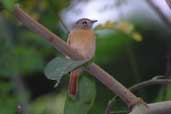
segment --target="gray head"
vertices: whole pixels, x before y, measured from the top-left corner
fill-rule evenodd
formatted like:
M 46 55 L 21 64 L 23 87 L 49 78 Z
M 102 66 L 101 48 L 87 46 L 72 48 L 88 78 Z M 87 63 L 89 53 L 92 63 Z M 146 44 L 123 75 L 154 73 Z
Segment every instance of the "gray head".
M 87 18 L 84 18 L 80 19 L 77 21 L 76 22 L 74 25 L 74 29 L 91 29 L 94 23 L 98 21 L 96 20 L 91 20 Z

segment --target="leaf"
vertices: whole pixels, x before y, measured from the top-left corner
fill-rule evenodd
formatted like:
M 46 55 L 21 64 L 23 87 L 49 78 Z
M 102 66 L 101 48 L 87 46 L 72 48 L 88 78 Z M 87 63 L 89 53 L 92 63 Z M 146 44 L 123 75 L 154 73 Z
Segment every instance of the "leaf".
M 115 29 L 127 34 L 131 33 L 134 29 L 134 27 L 131 23 L 125 22 L 119 22 L 121 23 L 117 23 Z
M 5 8 L 11 11 L 12 11 L 16 4 L 16 2 L 19 0 L 2 0 L 2 3 Z
M 90 77 L 86 76 L 81 76 L 79 82 L 78 94 L 76 98 L 74 99 L 69 96 L 67 96 L 65 103 L 64 110 L 64 114 L 87 114 L 93 105 L 96 97 L 96 89 L 94 79 L 93 81 Z
M 138 42 L 142 42 L 143 39 L 141 34 L 137 32 L 133 32 L 131 35 L 134 40 Z
M 63 75 L 64 75 L 70 72 L 76 68 L 89 61 L 90 60 L 81 60 L 77 61 L 73 60 L 60 57 L 57 57 L 55 58 L 48 63 L 44 71 L 45 74 L 47 78 L 53 80 L 57 80 L 57 82 L 59 82 Z
M 4 108 L 1 108 L 0 113 L 1 114 L 7 114 L 5 113 L 10 114 L 15 114 L 16 112 L 16 104 L 18 103 L 17 100 L 16 96 L 9 94 L 4 94 L 6 95 L 1 95 L 0 103 L 0 107 L 2 107 Z
M 61 91 L 57 94 L 50 94 L 44 95 L 39 97 L 30 104 L 29 107 L 28 114 L 46 114 L 45 111 L 49 113 L 47 114 L 64 114 L 64 105 L 66 98 L 66 92 L 67 91 L 63 90 Z M 4 114 L 6 113 L 1 113 Z

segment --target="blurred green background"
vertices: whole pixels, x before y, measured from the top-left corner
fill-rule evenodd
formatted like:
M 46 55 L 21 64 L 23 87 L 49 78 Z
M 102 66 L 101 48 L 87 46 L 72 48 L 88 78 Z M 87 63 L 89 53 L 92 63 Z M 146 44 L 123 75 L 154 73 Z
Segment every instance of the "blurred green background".
M 157 0 L 154 3 L 158 5 L 168 22 L 145 0 L 140 1 L 132 0 L 111 0 L 107 1 L 99 0 L 18 0 L 22 8 L 34 18 L 47 27 L 51 31 L 55 33 L 65 40 L 67 39 L 68 32 L 71 28 L 72 23 L 78 19 L 84 17 L 99 20 L 94 28 L 97 35 L 97 47 L 95 61 L 99 65 L 112 75 L 119 81 L 127 87 L 129 87 L 135 84 L 152 78 L 157 75 L 164 75 L 168 78 L 170 75 L 170 68 L 171 64 L 170 60 L 171 40 L 171 34 L 170 30 L 171 26 L 171 20 L 169 20 L 171 13 L 167 5 Z M 63 114 L 64 105 L 67 93 L 68 75 L 63 78 L 60 84 L 57 88 L 54 88 L 55 81 L 48 80 L 45 76 L 43 72 L 46 65 L 50 60 L 57 56 L 62 56 L 59 52 L 37 34 L 23 26 L 18 22 L 13 14 L 4 8 L 4 3 L 10 6 L 14 4 L 15 0 L 5 0 L 0 2 L 0 6 L 1 10 L 0 15 L 0 93 L 0 114 L 16 114 L 16 107 L 21 104 L 23 108 L 24 113 L 33 114 Z M 114 95 L 111 91 L 94 78 L 92 78 L 96 84 L 96 96 L 95 101 L 88 114 L 104 114 L 105 108 L 108 102 Z M 137 91 L 135 95 L 142 97 L 145 101 L 149 103 L 158 101 L 171 99 L 171 89 L 165 89 L 161 86 L 155 85 Z M 117 111 L 126 106 L 119 101 L 114 106 Z

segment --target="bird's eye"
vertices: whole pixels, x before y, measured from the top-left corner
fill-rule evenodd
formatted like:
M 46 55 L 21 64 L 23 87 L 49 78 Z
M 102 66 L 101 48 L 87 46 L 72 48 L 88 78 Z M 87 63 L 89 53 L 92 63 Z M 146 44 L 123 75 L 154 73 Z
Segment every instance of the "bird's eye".
M 88 23 L 85 21 L 81 23 L 84 24 L 84 25 Z

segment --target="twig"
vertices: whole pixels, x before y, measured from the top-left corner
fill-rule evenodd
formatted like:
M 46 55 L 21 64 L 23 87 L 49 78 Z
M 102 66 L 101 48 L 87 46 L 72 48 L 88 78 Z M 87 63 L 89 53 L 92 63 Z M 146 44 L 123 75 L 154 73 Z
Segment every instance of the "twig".
M 106 109 L 105 110 L 105 114 L 109 114 L 114 113 L 116 112 L 112 112 L 112 106 L 114 103 L 117 97 L 118 96 L 114 96 L 108 103 Z
M 15 89 L 15 93 L 18 97 L 19 95 L 18 102 L 20 105 L 16 107 L 18 108 L 22 108 L 22 114 L 26 113 L 28 110 L 28 103 L 29 105 L 28 97 L 28 93 L 26 88 L 24 84 L 22 79 L 21 78 L 18 74 L 14 75 L 11 77 L 11 80 Z
M 165 102 L 161 102 L 149 104 L 148 103 L 149 109 L 150 114 L 171 114 L 171 101 L 163 101 Z
M 61 38 L 57 36 L 53 33 L 51 32 L 45 27 L 39 23 L 30 16 L 19 7 L 19 5 L 16 5 L 16 7 L 14 11 L 16 18 L 23 24 L 27 27 L 31 29 L 33 31 L 39 34 L 40 35 L 50 43 L 60 52 L 64 55 L 66 55 L 72 58 L 72 59 L 79 60 L 77 59 L 82 59 L 81 55 L 78 53 L 68 45 L 66 45 L 66 44 Z
M 167 84 L 171 82 L 171 80 L 167 79 L 157 79 L 155 80 L 151 79 L 153 80 L 148 80 L 137 84 L 131 87 L 130 86 L 130 91 L 135 91 L 141 89 L 145 87 L 147 87 L 151 85 L 154 85 L 159 84 L 163 85 Z
M 129 88 L 129 90 L 133 92 L 137 90 L 139 90 L 145 87 L 147 87 L 151 85 L 154 85 L 159 84 L 164 85 L 170 83 L 171 81 L 170 79 L 157 79 L 161 77 L 160 75 L 160 77 L 158 76 L 155 77 L 149 80 L 142 82 L 139 83 Z M 106 112 L 105 110 L 106 114 L 111 114 L 112 106 L 112 105 L 115 101 L 117 97 L 118 96 L 114 96 L 109 102 L 106 108 Z
M 149 5 L 154 9 L 154 12 L 155 10 L 159 17 L 160 17 L 167 27 L 171 27 L 171 21 L 165 16 L 160 8 L 151 0 L 146 0 Z M 154 0 L 154 1 L 155 1 L 156 0 Z
M 20 114 L 24 114 L 22 110 L 22 109 L 21 105 L 18 105 L 17 108 L 17 113 Z
M 171 101 L 163 101 L 165 102 L 161 102 L 155 103 L 147 104 L 148 108 L 148 112 L 150 112 L 147 114 L 171 114 Z M 125 112 L 112 112 L 109 114 L 129 114 L 131 113 Z
M 41 38 L 43 38 L 47 40 L 50 43 L 60 52 L 64 55 L 66 55 L 73 59 L 77 60 L 82 59 L 82 56 L 77 52 L 65 43 L 61 38 L 57 36 L 42 25 L 33 19 L 17 5 L 14 10 L 14 13 L 17 19 L 27 27 L 31 29 L 31 30 L 36 32 L 42 36 Z M 88 66 L 87 71 L 95 77 L 111 90 L 123 100 L 127 105 L 128 106 L 133 106 L 137 104 L 137 103 L 141 100 L 137 97 L 121 84 L 110 75 L 97 65 L 94 63 L 93 63 Z
M 22 109 L 23 113 L 27 112 L 28 106 L 28 95 L 27 91 L 28 92 L 26 87 L 25 86 L 21 77 L 21 75 L 18 75 L 21 73 L 13 73 L 13 76 L 10 76 L 10 80 L 15 91 L 14 92 L 15 95 L 18 96 L 17 102 L 20 104 L 22 104 Z M 9 24 L 1 14 L 0 17 L 0 23 L 1 27 L 0 25 L 1 37 L 4 38 L 6 40 L 6 44 L 8 47 L 9 48 L 8 51 L 14 49 L 15 47 L 16 46 L 12 43 L 13 41 L 13 39 L 15 39 L 14 31 L 11 31 L 13 30 L 9 27 L 8 23 Z

